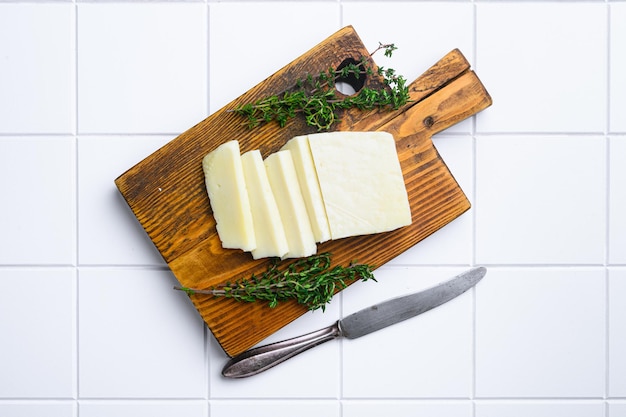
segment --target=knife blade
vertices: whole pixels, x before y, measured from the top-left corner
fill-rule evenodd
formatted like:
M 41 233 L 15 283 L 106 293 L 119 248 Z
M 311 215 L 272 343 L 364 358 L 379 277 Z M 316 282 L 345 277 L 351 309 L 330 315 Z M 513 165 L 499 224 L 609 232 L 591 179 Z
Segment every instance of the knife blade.
M 478 283 L 486 275 L 486 267 L 477 267 L 464 272 L 447 281 L 443 282 L 428 289 L 415 293 L 390 299 L 363 309 L 348 316 L 325 328 L 297 337 L 248 350 L 234 357 L 227 362 L 222 371 L 222 375 L 229 378 L 243 378 L 258 374 L 279 364 L 305 351 L 335 338 L 344 337 L 348 339 L 354 339 L 416 316 L 443 304 L 464 293 Z

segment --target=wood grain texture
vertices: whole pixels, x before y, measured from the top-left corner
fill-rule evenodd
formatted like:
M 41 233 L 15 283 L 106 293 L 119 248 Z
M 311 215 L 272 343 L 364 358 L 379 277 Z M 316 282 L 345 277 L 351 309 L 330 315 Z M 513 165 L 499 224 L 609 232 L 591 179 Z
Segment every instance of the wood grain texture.
M 222 143 L 234 139 L 239 140 L 242 152 L 259 148 L 264 157 L 277 150 L 292 137 L 315 131 L 297 118 L 282 129 L 272 123 L 250 130 L 242 118 L 228 111 L 238 105 L 287 90 L 306 74 L 315 74 L 331 66 L 336 67 L 347 58 L 358 59 L 369 54 L 352 27 L 345 27 L 250 90 L 155 152 L 116 179 L 115 183 L 131 209 L 181 284 L 188 287 L 205 288 L 266 270 L 270 260 L 253 260 L 249 253 L 221 248 L 205 187 L 201 163 L 203 157 Z M 450 222 L 470 208 L 470 203 L 432 144 L 432 135 L 478 112 L 491 104 L 491 98 L 459 50 L 453 50 L 410 85 L 411 102 L 396 111 L 380 110 L 368 111 L 350 110 L 341 114 L 341 122 L 332 130 L 381 130 L 390 132 L 394 135 L 410 201 L 413 223 L 409 226 L 387 233 L 341 239 L 318 245 L 318 252 L 331 252 L 334 264 L 346 265 L 354 260 L 378 266 L 382 265 Z M 282 303 L 272 309 L 261 303 L 241 303 L 226 299 L 197 295 L 190 299 L 226 353 L 231 356 L 239 354 L 305 313 L 306 309 L 293 302 Z M 378 77 L 367 77 L 366 86 L 377 86 L 383 81 Z

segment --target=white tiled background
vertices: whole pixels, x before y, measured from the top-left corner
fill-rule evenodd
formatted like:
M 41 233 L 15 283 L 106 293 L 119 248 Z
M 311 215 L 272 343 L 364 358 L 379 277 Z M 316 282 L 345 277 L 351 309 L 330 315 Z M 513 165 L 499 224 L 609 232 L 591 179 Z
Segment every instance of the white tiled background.
M 285 416 L 625 417 L 626 411 L 626 75 L 626 1 L 340 1 L 185 1 L 151 2 L 67 1 L 1 2 L 0 17 L 0 416 L 161 417 Z M 477 264 L 488 266 L 488 276 L 475 290 L 423 316 L 357 340 L 329 342 L 266 373 L 246 380 L 224 380 L 219 372 L 227 359 L 185 296 L 172 290 L 175 280 L 115 188 L 112 180 L 137 162 L 348 23 L 354 26 L 367 47 L 394 41 L 400 48 L 391 59 L 376 57 L 379 64 L 392 67 L 411 80 L 454 47 L 462 50 L 493 97 L 493 107 L 435 137 L 438 149 L 474 205 L 469 212 L 379 270 L 377 283 L 358 283 L 340 294 L 325 313 L 308 314 L 275 334 L 271 342 L 326 326 L 341 316 L 382 299 L 426 287 Z

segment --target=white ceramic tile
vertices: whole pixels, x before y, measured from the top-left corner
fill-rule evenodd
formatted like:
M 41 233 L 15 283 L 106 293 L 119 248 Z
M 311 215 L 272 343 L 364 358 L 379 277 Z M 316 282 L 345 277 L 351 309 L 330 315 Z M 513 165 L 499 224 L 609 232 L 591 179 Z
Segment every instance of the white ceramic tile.
M 72 417 L 76 416 L 76 406 L 71 402 L 59 402 L 55 401 L 44 402 L 40 401 L 35 403 L 15 402 L 6 402 L 0 403 L 0 414 L 4 417 L 26 417 L 35 416 L 58 417 Z
M 473 5 L 468 2 L 402 2 L 372 2 L 344 3 L 342 9 L 342 26 L 352 25 L 359 35 L 367 49 L 373 51 L 381 43 L 394 43 L 398 48 L 390 58 L 384 57 L 382 51 L 373 56 L 376 63 L 386 68 L 393 68 L 411 82 L 453 49 L 458 48 L 473 66 Z M 446 132 L 469 132 L 471 125 L 469 120 L 449 128 Z M 392 10 L 393 18 L 381 19 L 380 14 Z M 416 24 L 416 16 L 420 16 L 418 24 Z
M 0 220 L 0 228 L 3 238 L 0 239 L 0 264 L 73 264 L 75 257 L 75 219 L 76 215 L 75 176 L 75 152 L 73 139 L 64 137 L 38 137 L 0 137 L 0 188 L 2 192 L 2 204 Z
M 605 390 L 606 311 L 605 274 L 603 268 L 592 269 L 554 268 L 491 268 L 487 276 L 476 290 L 476 397 L 584 397 L 588 398 L 603 397 Z
M 256 417 L 291 417 L 296 415 L 303 417 L 316 417 L 320 416 L 337 417 L 341 415 L 339 404 L 334 402 L 320 400 L 312 401 L 305 400 L 295 401 L 243 401 L 213 401 L 210 408 L 211 413 L 211 417 L 247 417 L 253 415 Z
M 198 314 L 184 294 L 172 289 L 176 282 L 170 272 L 134 269 L 108 268 L 82 268 L 79 272 L 79 394 L 82 398 L 205 398 L 207 391 L 203 324 Z
M 206 5 L 199 3 L 118 3 L 92 4 L 80 3 L 78 7 L 78 124 L 80 133 L 180 133 L 200 121 L 207 115 L 207 27 L 207 16 Z
M 609 371 L 608 392 L 610 397 L 626 397 L 626 305 L 624 301 L 626 298 L 626 269 L 621 268 L 609 270 L 609 328 Z
M 75 353 L 75 272 L 70 268 L 0 268 L 0 352 L 0 398 L 74 398 L 76 389 Z M 34 412 L 38 409 L 22 408 L 15 406 L 4 410 L 0 407 L 0 414 L 4 416 L 19 410 Z M 54 414 L 58 409 L 56 408 L 49 413 Z
M 610 169 L 609 210 L 609 262 L 613 264 L 626 264 L 626 167 L 623 160 L 626 156 L 626 137 L 611 137 L 609 144 L 610 156 L 609 165 Z
M 135 417 L 139 416 L 162 417 L 168 417 L 172 416 L 183 417 L 206 417 L 208 414 L 208 404 L 205 402 L 175 401 L 171 400 L 161 401 L 139 401 L 135 400 L 123 401 L 95 401 L 80 402 L 79 406 L 79 412 L 81 417 Z
M 388 265 L 406 265 L 469 264 L 471 260 L 472 230 L 472 212 L 468 211 L 444 227 L 392 260 Z M 471 203 L 473 199 L 473 172 L 472 168 L 473 150 L 473 139 L 469 136 L 450 136 L 442 135 L 433 139 L 434 144 L 448 168 L 459 184 Z
M 434 417 L 473 417 L 472 403 L 468 401 L 442 402 L 432 401 L 425 402 L 405 401 L 399 402 L 393 401 L 369 400 L 367 401 L 345 401 L 342 405 L 342 417 L 379 417 L 384 415 L 388 416 L 401 417 L 425 416 Z
M 74 6 L 70 4 L 21 4 L 0 4 L 0 115 L 0 133 L 72 133 L 74 129 L 75 100 L 74 41 Z
M 570 417 L 605 417 L 605 405 L 601 402 L 592 402 L 588 401 L 572 403 L 568 403 L 557 401 L 552 401 L 548 403 L 530 402 L 518 402 L 508 401 L 501 403 L 478 403 L 476 406 L 476 412 L 475 417 L 524 417 L 528 416 L 539 417 L 567 416 Z
M 607 19 L 606 5 L 601 3 L 549 2 L 488 2 L 477 4 L 477 54 L 476 71 L 493 98 L 494 105 L 477 116 L 477 131 L 484 132 L 602 132 L 606 129 Z
M 606 210 L 606 141 L 603 137 L 505 136 L 477 137 L 475 210 L 476 216 L 476 257 L 478 263 L 602 264 L 605 258 Z
M 622 75 L 626 73 L 626 27 L 623 23 L 626 19 L 626 3 L 622 2 L 611 2 L 610 7 L 610 91 L 610 130 L 614 132 L 626 132 L 626 98 L 626 78 Z
M 452 397 L 469 398 L 471 394 L 472 370 L 472 293 L 468 292 L 442 306 L 419 316 L 357 339 L 342 341 L 343 379 L 343 395 L 347 398 L 421 398 Z M 384 267 L 376 271 L 377 282 L 359 283 L 343 292 L 344 316 L 386 299 L 422 290 L 452 277 L 465 269 L 453 268 L 406 268 Z
M 114 180 L 126 171 L 169 141 L 172 137 L 123 137 L 102 136 L 98 137 L 78 137 L 79 207 L 79 242 L 79 262 L 82 266 L 86 264 L 143 265 L 165 264 L 162 257 L 138 221 L 115 185 Z
M 327 2 L 282 2 L 220 2 L 210 5 L 210 49 L 210 112 L 216 111 L 303 54 L 339 29 L 339 5 Z
M 222 368 L 229 359 L 215 339 L 211 337 L 210 352 L 210 377 L 211 397 L 220 398 L 337 398 L 339 394 L 340 342 L 336 340 L 327 342 L 290 359 L 284 363 L 252 377 L 240 379 L 228 379 L 221 376 Z M 333 324 L 339 319 L 340 305 L 340 299 L 337 295 L 327 307 L 325 311 L 317 310 L 304 315 L 275 333 L 258 344 L 263 345 L 287 339 L 320 329 Z
M 609 402 L 608 407 L 608 412 L 607 416 L 610 417 L 626 417 L 626 403 L 622 402 Z

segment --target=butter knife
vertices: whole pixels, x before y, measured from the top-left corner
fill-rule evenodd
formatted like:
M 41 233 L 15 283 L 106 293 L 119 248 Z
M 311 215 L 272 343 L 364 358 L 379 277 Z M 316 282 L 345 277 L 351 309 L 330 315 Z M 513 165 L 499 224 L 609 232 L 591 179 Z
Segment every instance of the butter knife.
M 277 365 L 305 351 L 330 340 L 341 337 L 349 339 L 355 339 L 426 312 L 451 300 L 467 291 L 479 282 L 486 275 L 486 268 L 477 266 L 449 280 L 423 291 L 391 299 L 371 306 L 350 315 L 325 328 L 297 337 L 248 350 L 230 359 L 222 370 L 222 375 L 229 378 L 240 378 L 247 377 L 260 373 Z

